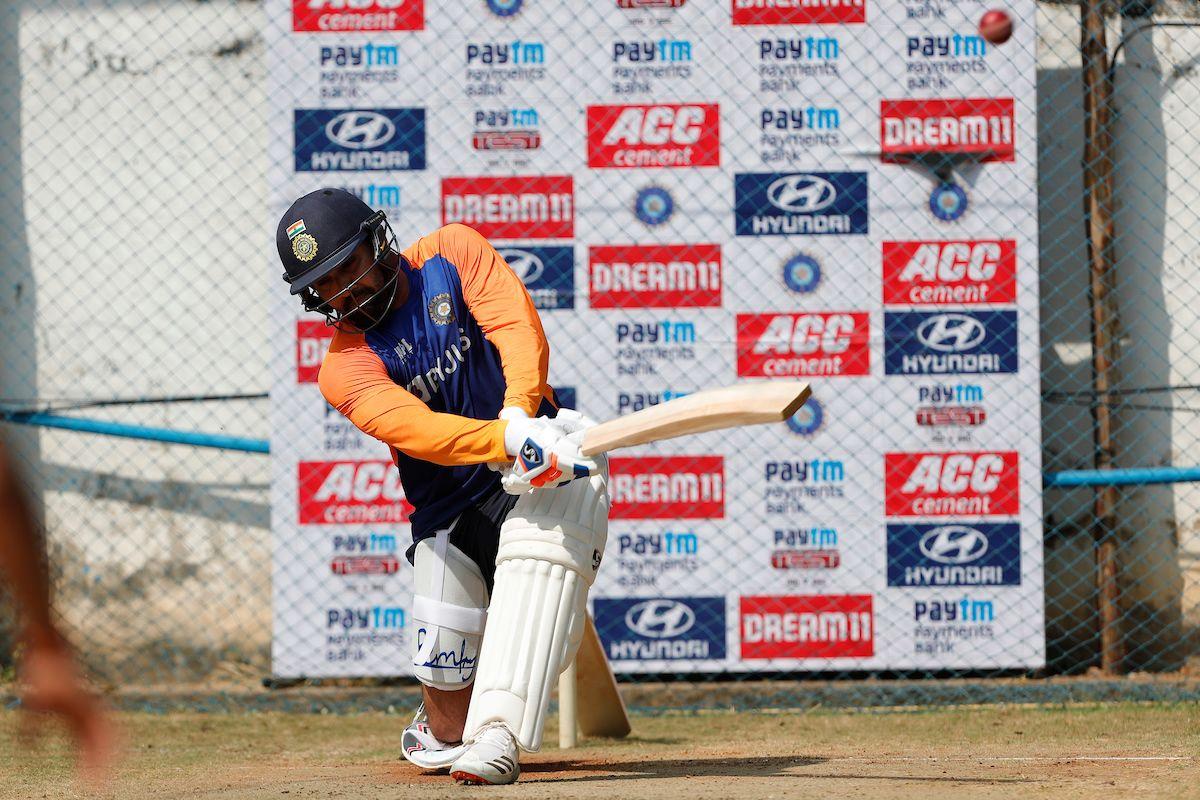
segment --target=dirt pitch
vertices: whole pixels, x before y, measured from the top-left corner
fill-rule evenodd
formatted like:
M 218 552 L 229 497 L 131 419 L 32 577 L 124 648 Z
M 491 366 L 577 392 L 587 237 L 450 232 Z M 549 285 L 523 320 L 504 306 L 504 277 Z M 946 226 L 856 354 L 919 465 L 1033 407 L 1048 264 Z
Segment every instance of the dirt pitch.
M 711 714 L 635 717 L 633 738 L 617 742 L 589 740 L 569 754 L 554 748 L 555 730 L 547 731 L 547 749 L 524 760 L 521 783 L 511 787 L 458 787 L 443 775 L 423 774 L 397 757 L 399 733 L 408 718 L 400 714 L 286 715 L 121 714 L 127 751 L 106 796 L 128 800 L 147 798 L 337 798 L 434 800 L 485 795 L 498 798 L 622 798 L 756 800 L 763 798 L 1154 798 L 1200 798 L 1200 706 L 1113 705 L 1070 709 L 987 708 L 895 713 Z M 15 712 L 0 712 L 0 799 L 80 798 L 65 762 L 66 746 L 60 738 L 47 739 L 36 751 L 17 749 Z

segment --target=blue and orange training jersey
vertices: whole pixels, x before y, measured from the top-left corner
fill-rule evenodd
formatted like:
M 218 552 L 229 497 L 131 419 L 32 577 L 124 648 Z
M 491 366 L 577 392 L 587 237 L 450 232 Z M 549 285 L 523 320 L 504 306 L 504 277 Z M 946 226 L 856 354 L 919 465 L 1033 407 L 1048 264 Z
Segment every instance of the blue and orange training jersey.
M 404 250 L 401 269 L 410 289 L 407 299 L 378 326 L 362 335 L 337 330 L 319 373 L 319 386 L 326 400 L 364 432 L 390 445 L 408 500 L 415 508 L 411 518 L 415 541 L 450 523 L 462 510 L 498 489 L 498 476 L 485 463 L 509 461 L 502 439 L 506 423 L 496 420 L 502 406 L 517 406 L 531 415 L 554 415 L 553 394 L 547 382 L 548 346 L 537 312 L 525 287 L 495 249 L 475 230 L 457 223 L 443 227 Z

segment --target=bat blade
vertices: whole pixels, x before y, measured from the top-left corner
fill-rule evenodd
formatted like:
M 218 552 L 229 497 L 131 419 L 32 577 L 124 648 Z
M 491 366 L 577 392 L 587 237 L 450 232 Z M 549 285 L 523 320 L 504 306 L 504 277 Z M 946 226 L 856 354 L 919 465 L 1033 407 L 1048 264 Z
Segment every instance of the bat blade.
M 582 454 L 589 456 L 608 451 L 698 433 L 726 428 L 783 421 L 799 410 L 811 393 L 809 385 L 798 381 L 745 383 L 720 388 L 704 390 L 649 407 L 641 411 L 601 423 L 587 430 L 583 440 Z

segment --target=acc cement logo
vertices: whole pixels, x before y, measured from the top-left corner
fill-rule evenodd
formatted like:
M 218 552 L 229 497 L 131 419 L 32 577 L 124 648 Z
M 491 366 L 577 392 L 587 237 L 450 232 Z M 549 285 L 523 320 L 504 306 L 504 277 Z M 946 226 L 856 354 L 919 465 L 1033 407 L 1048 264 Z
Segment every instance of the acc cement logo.
M 927 557 L 934 561 L 945 564 L 962 564 L 977 560 L 987 552 L 989 544 L 986 536 L 977 529 L 960 525 L 951 525 L 935 528 L 926 532 L 919 541 L 920 550 Z
M 767 189 L 767 198 L 770 203 L 781 210 L 792 213 L 810 213 L 822 210 L 833 204 L 837 198 L 837 192 L 832 183 L 815 175 L 799 174 L 784 176 L 772 182 Z
M 524 0 L 486 0 L 486 4 L 489 10 L 498 17 L 509 17 L 519 13 L 523 5 Z
M 824 421 L 824 413 L 822 405 L 814 398 L 810 397 L 798 411 L 786 420 L 786 424 L 792 432 L 805 437 L 815 434 L 820 428 Z
M 523 283 L 527 285 L 538 280 L 543 274 L 545 270 L 544 262 L 535 254 L 525 250 L 513 248 L 499 250 L 500 255 L 509 265 Z
M 395 133 L 395 126 L 390 119 L 380 113 L 368 111 L 350 111 L 336 116 L 326 125 L 325 132 L 330 141 L 345 148 L 362 150 L 375 148 L 390 141 Z
M 783 267 L 783 278 L 788 289 L 801 294 L 808 294 L 815 291 L 821 280 L 821 270 L 819 262 L 811 256 L 802 253 L 794 256 L 786 261 Z
M 659 187 L 647 187 L 637 193 L 634 203 L 634 210 L 638 219 L 649 226 L 656 226 L 664 223 L 672 216 L 674 209 L 673 198 L 666 189 Z
M 916 330 L 916 336 L 921 343 L 934 350 L 942 352 L 962 352 L 973 349 L 980 345 L 987 335 L 984 325 L 975 318 L 960 314 L 942 314 L 931 317 L 920 324 Z
M 688 605 L 674 600 L 657 599 L 642 602 L 631 607 L 625 616 L 626 625 L 633 632 L 649 638 L 669 638 L 681 635 L 691 629 L 695 622 L 695 614 Z

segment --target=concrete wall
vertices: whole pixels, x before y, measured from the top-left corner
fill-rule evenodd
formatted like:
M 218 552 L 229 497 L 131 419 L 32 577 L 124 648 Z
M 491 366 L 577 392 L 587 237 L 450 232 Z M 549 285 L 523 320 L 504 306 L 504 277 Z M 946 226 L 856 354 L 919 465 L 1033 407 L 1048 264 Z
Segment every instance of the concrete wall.
M 55 398 L 262 391 L 269 337 L 290 334 L 268 329 L 266 296 L 276 273 L 266 201 L 265 64 L 260 3 L 63 0 L 52 5 L 22 0 L 21 15 L 0 15 L 0 55 L 10 53 L 19 32 L 21 75 L 0 69 L 0 145 L 19 136 L 19 153 L 0 151 L 0 203 L 6 219 L 27 221 L 6 232 L 0 302 L 0 378 L 3 396 Z M 150 683 L 218 670 L 222 662 L 249 661 L 265 671 L 269 639 L 269 550 L 266 458 L 45 431 L 22 439 L 25 458 L 44 461 L 38 474 L 60 573 L 60 606 L 102 669 Z M 1149 138 L 1122 151 L 1122 232 L 1137 232 L 1138 242 L 1122 238 L 1122 326 L 1130 339 L 1122 365 L 1122 383 L 1197 381 L 1193 317 L 1200 274 L 1187 268 L 1194 201 L 1187 193 L 1197 80 L 1193 70 L 1171 71 L 1200 50 L 1200 41 L 1172 36 L 1174 50 L 1159 41 L 1119 78 L 1147 94 L 1121 97 L 1143 120 L 1135 125 L 1124 116 L 1117 136 Z M 1044 390 L 1085 391 L 1090 387 L 1085 247 L 1083 238 L 1078 10 L 1046 4 L 1039 9 L 1039 136 L 1040 248 Z M 1200 499 L 1192 487 L 1124 493 L 1121 512 L 1131 537 L 1122 561 L 1149 590 L 1126 587 L 1138 620 L 1132 665 L 1158 667 L 1177 664 L 1177 651 L 1158 648 L 1200 615 Z M 1047 492 L 1046 580 L 1049 657 L 1057 669 L 1080 669 L 1093 662 L 1097 648 L 1092 550 L 1087 528 L 1091 491 Z M 1120 464 L 1197 463 L 1194 414 L 1123 411 Z M 135 407 L 87 414 L 128 422 L 265 437 L 264 401 Z M 1086 406 L 1043 403 L 1045 467 L 1050 470 L 1091 466 L 1090 419 Z M 1139 198 L 1128 197 L 1132 185 L 1158 187 Z M 1200 398 L 1180 394 L 1178 404 L 1200 406 Z
M 24 338 L 4 336 L 0 363 L 21 369 L 25 380 L 4 383 L 5 392 L 45 399 L 254 392 L 267 388 L 267 283 L 276 276 L 265 199 L 265 54 L 261 41 L 262 7 L 254 2 L 29 2 L 20 14 L 20 173 L 6 160 L 0 179 L 21 184 L 33 286 L 25 289 Z M 59 576 L 59 606 L 99 666 L 110 673 L 149 681 L 207 671 L 223 660 L 265 660 L 270 637 L 267 458 L 47 430 L 40 433 L 42 490 Z M 90 410 L 86 415 L 133 423 L 248 436 L 266 436 L 266 403 L 261 401 L 164 405 Z

